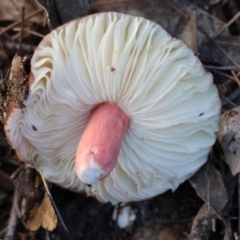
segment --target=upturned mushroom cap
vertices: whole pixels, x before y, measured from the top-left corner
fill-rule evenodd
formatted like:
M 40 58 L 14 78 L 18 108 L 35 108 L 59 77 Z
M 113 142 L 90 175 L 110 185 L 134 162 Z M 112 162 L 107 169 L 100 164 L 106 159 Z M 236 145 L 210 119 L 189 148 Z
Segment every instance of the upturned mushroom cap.
M 146 199 L 164 192 L 169 189 L 174 190 L 184 181 L 194 174 L 206 160 L 211 147 L 215 141 L 215 133 L 218 129 L 220 102 L 217 89 L 213 84 L 212 75 L 204 70 L 203 66 L 192 50 L 179 40 L 173 38 L 160 26 L 143 18 L 111 12 L 97 14 L 73 21 L 62 26 L 53 31 L 43 39 L 32 57 L 31 64 L 30 86 L 28 99 L 24 103 L 25 109 L 16 109 L 12 103 L 6 119 L 5 130 L 8 139 L 20 159 L 30 163 L 41 171 L 47 180 L 74 191 L 86 190 L 87 194 L 95 196 L 101 201 L 115 203 L 119 201 L 125 202 Z M 92 110 L 103 103 L 116 104 L 129 118 L 129 125 L 124 133 L 119 144 L 119 152 L 108 173 L 102 178 L 93 176 L 89 181 L 98 181 L 89 186 L 83 183 L 78 177 L 75 169 L 76 152 L 81 138 L 91 116 Z

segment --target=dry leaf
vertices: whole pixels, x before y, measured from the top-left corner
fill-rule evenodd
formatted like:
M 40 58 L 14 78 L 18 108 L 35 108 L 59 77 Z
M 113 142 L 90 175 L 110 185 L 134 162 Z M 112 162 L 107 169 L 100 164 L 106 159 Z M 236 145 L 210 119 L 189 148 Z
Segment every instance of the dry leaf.
M 209 238 L 210 233 L 212 230 L 212 223 L 213 219 L 217 218 L 216 214 L 212 211 L 209 209 L 207 204 L 204 204 L 197 214 L 194 220 L 191 231 L 189 240 L 204 240 Z
M 240 108 L 238 107 L 233 109 L 222 114 L 220 121 L 220 125 L 219 130 L 217 134 L 217 138 L 221 146 L 224 153 L 226 163 L 228 164 L 230 168 L 233 175 L 235 175 L 240 172 Z
M 28 94 L 29 83 L 28 82 L 28 76 L 30 69 L 30 58 L 27 56 L 22 57 L 16 54 L 13 59 L 12 61 L 11 70 L 10 74 L 9 79 L 1 79 L 0 82 L 0 122 L 4 122 L 4 120 L 6 116 L 8 110 L 11 110 L 11 107 L 15 107 L 22 108 L 23 106 L 23 101 L 27 98 Z
M 13 21 L 20 20 L 22 15 L 22 9 L 23 5 L 25 7 L 25 11 L 27 14 L 32 13 L 36 11 L 41 9 L 41 6 L 40 6 L 36 3 L 34 1 L 24 0 L 1 0 L 0 3 L 0 21 Z M 33 18 L 28 19 L 28 22 L 36 23 L 38 24 L 45 25 L 46 21 L 45 22 L 46 17 L 46 13 L 43 12 L 43 13 L 37 15 L 32 17 Z
M 223 209 L 226 205 L 228 201 L 228 197 L 226 189 L 221 175 L 217 169 L 213 166 L 211 162 L 208 161 L 190 180 L 191 185 L 192 185 L 199 196 L 203 199 L 205 203 L 211 207 L 211 208 L 221 220 L 222 217 L 222 211 Z
M 183 31 L 182 38 L 182 39 L 188 47 L 192 49 L 195 53 L 197 53 L 197 49 L 196 32 L 196 14 L 197 13 L 193 12 L 192 13 L 189 20 L 188 21 Z
M 38 171 L 34 168 L 30 167 L 26 167 L 15 181 L 16 187 L 19 193 L 20 212 L 20 216 L 27 228 L 31 231 L 35 231 L 42 227 L 48 230 L 48 231 L 52 231 L 56 227 L 57 223 L 57 215 L 55 212 L 55 210 L 48 194 L 48 190 L 45 189 L 44 180 Z
M 57 223 L 57 216 L 53 207 L 51 201 L 46 192 L 45 193 L 44 197 L 41 203 L 35 204 L 34 208 L 31 210 L 30 211 L 28 218 L 26 222 L 27 227 L 30 231 L 34 231 L 38 230 L 41 226 L 45 229 L 49 231 L 53 231 L 56 227 Z

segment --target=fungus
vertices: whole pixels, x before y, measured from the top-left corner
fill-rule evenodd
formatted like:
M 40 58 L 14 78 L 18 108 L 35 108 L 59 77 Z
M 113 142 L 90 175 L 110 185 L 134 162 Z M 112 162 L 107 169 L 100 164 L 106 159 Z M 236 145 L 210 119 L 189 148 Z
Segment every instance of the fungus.
M 122 204 L 118 205 L 120 206 L 116 205 L 114 208 L 112 216 L 112 220 L 116 221 L 117 224 L 119 228 L 123 229 L 128 227 L 131 226 L 136 219 L 137 217 L 136 215 L 130 206 Z
M 25 108 L 20 110 L 11 102 L 4 126 L 7 138 L 21 161 L 29 162 L 41 171 L 47 180 L 68 189 L 79 192 L 85 190 L 88 195 L 95 196 L 99 201 L 116 203 L 141 200 L 153 197 L 169 189 L 174 190 L 184 181 L 194 174 L 206 161 L 209 152 L 216 139 L 215 133 L 218 129 L 220 102 L 217 89 L 213 84 L 212 75 L 204 70 L 203 66 L 193 52 L 183 42 L 172 37 L 159 25 L 143 18 L 112 12 L 91 15 L 68 23 L 58 28 L 45 37 L 35 51 L 31 61 L 31 73 L 29 77 L 29 96 L 24 102 Z

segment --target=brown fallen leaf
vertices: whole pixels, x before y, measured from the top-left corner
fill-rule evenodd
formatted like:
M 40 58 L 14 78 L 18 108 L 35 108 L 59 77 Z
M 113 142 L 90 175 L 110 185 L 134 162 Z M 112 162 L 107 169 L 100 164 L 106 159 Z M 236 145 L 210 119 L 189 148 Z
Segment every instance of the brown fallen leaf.
M 217 138 L 222 148 L 225 158 L 224 158 L 227 164 L 228 164 L 233 175 L 235 175 L 240 172 L 240 159 L 239 161 L 240 155 L 240 107 L 237 107 L 233 109 L 222 114 L 220 121 L 220 123 L 219 130 L 217 134 Z
M 191 231 L 189 240 L 204 240 L 209 238 L 210 233 L 213 229 L 212 224 L 213 219 L 216 219 L 217 217 L 215 213 L 209 209 L 208 205 L 206 204 L 204 204 L 197 214 L 194 220 Z
M 191 185 L 192 185 L 197 193 L 218 217 L 220 219 L 222 219 L 222 211 L 226 205 L 228 201 L 228 196 L 226 188 L 223 181 L 222 176 L 220 173 L 213 165 L 209 160 L 190 180 Z
M 39 203 L 35 204 L 33 209 L 31 210 L 30 210 L 28 218 L 26 222 L 26 224 L 27 228 L 31 231 L 35 231 L 38 230 L 41 226 L 45 229 L 49 231 L 53 231 L 56 227 L 57 223 L 57 216 L 53 207 L 51 201 L 46 192 L 45 193 L 42 201 L 39 205 Z
M 28 94 L 29 83 L 28 82 L 28 77 L 30 70 L 30 58 L 31 57 L 27 56 L 22 57 L 17 54 L 13 57 L 10 74 L 9 79 L 0 79 L 0 122 L 4 122 L 7 114 L 7 111 L 11 109 L 11 107 L 23 108 L 24 107 L 23 103 L 26 98 L 27 98 Z
M 197 48 L 196 33 L 196 13 L 194 12 L 192 12 L 190 18 L 187 23 L 183 31 L 182 35 L 182 39 L 186 44 L 189 48 L 190 48 L 196 53 L 198 52 Z
M 41 6 L 40 6 L 36 3 L 34 1 L 24 0 L 1 0 L 0 3 L 0 21 L 15 21 L 19 19 L 21 15 L 22 8 L 24 5 L 26 12 L 27 13 L 31 13 L 41 9 Z M 41 14 L 31 17 L 33 18 L 28 19 L 28 23 L 35 24 L 39 24 L 43 26 L 45 25 L 46 21 L 45 22 L 46 17 L 46 13 L 42 12 Z
M 57 224 L 57 215 L 55 211 L 54 204 L 50 198 L 50 194 L 44 182 L 43 176 L 34 168 L 27 166 L 22 171 L 19 176 L 14 182 L 18 191 L 19 213 L 20 217 L 28 230 L 35 231 L 42 227 L 47 230 L 50 231 L 54 230 Z

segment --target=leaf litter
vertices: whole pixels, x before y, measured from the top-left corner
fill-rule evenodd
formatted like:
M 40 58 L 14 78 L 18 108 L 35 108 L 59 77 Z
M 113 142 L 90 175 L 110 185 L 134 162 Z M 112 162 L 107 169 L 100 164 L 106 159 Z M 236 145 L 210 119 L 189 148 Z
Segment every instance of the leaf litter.
M 27 3 L 23 0 L 14 5 L 14 1 L 3 0 L 0 4 L 0 8 L 2 12 L 11 6 L 11 11 L 0 17 L 0 53 L 1 61 L 9 64 L 1 64 L 1 92 L 0 99 L 2 122 L 6 111 L 6 101 L 18 101 L 19 107 L 24 107 L 21 103 L 27 96 L 28 85 L 26 80 L 29 72 L 23 64 L 27 57 L 18 56 L 14 57 L 15 53 L 22 47 L 23 56 L 31 55 L 42 37 L 49 31 L 46 24 L 52 29 L 76 17 L 82 16 L 99 11 L 117 11 L 145 17 L 160 24 L 175 37 L 180 38 L 197 54 L 208 70 L 212 72 L 222 100 L 222 115 L 218 137 L 218 142 L 213 148 L 209 156 L 209 160 L 190 180 L 191 185 L 187 182 L 182 185 L 174 193 L 168 192 L 149 200 L 131 204 L 138 218 L 130 228 L 123 230 L 118 229 L 111 219 L 113 207 L 108 204 L 102 204 L 81 194 L 72 193 L 54 186 L 51 190 L 52 198 L 47 194 L 46 190 L 40 188 L 41 196 L 35 197 L 35 190 L 29 191 L 34 197 L 21 193 L 21 202 L 19 206 L 19 192 L 24 185 L 22 180 L 15 181 L 15 194 L 13 194 L 10 175 L 20 167 L 14 158 L 14 153 L 2 154 L 0 178 L 4 180 L 0 185 L 6 187 L 0 193 L 0 228 L 0 237 L 8 236 L 9 230 L 15 230 L 11 233 L 17 239 L 37 238 L 42 239 L 47 236 L 51 239 L 135 239 L 159 239 L 163 240 L 176 239 L 239 239 L 240 233 L 239 205 L 240 199 L 239 162 L 239 132 L 240 76 L 240 56 L 239 51 L 240 43 L 240 7 L 238 1 L 232 0 L 221 1 L 155 0 L 110 0 L 80 1 L 79 12 L 69 6 L 69 1 L 62 1 L 57 4 L 49 0 L 32 1 L 33 9 L 26 12 L 26 16 L 21 19 L 20 5 L 28 9 Z M 23 210 L 24 201 L 30 198 L 33 203 L 31 209 L 26 209 L 24 214 L 13 216 L 16 209 Z M 61 223 L 57 223 L 57 219 L 62 218 L 57 214 L 52 197 L 55 201 L 57 207 L 70 232 L 65 231 Z M 1 140 L 1 149 L 6 152 L 7 144 Z M 36 179 L 27 183 L 27 187 L 34 186 Z M 23 33 L 18 28 L 24 19 Z M 12 73 L 10 79 L 7 73 L 11 67 Z M 41 3 L 48 12 L 40 8 Z M 26 177 L 28 173 L 21 173 Z M 14 59 L 10 67 L 11 59 Z M 51 232 L 56 226 L 56 230 Z

